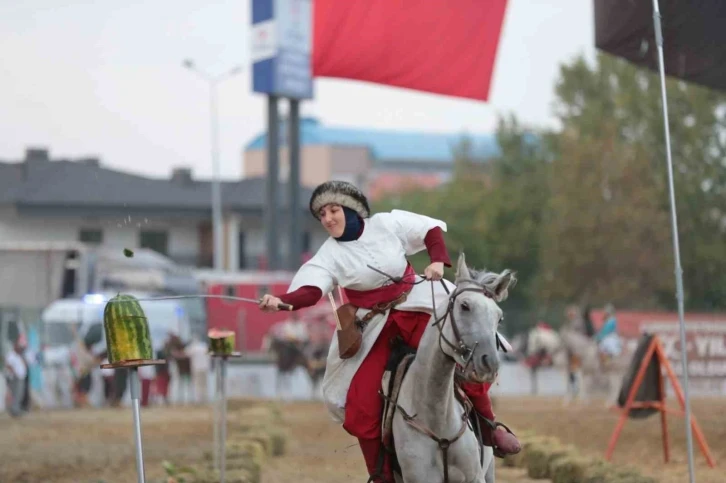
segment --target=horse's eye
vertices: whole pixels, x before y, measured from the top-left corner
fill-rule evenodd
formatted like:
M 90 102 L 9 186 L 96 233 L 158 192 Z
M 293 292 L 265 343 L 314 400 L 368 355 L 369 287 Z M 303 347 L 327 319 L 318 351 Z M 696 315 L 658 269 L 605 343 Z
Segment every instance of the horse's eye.
M 462 310 L 465 311 L 470 311 L 470 307 L 467 302 L 462 302 L 461 305 Z

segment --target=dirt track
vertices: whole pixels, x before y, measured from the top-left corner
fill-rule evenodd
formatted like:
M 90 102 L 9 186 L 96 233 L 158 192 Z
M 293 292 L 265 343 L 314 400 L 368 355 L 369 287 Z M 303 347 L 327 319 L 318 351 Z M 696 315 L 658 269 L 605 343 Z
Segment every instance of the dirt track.
M 0 414 L 0 482 L 123 483 L 135 481 L 131 413 L 128 408 L 113 410 L 62 411 L 30 414 L 21 422 Z M 263 476 L 263 483 L 333 483 L 349 477 L 354 481 L 366 481 L 364 464 L 355 440 L 330 421 L 320 402 L 284 404 L 283 409 L 291 438 L 286 456 L 268 461 Z M 602 457 L 617 418 L 616 414 L 605 411 L 601 403 L 565 410 L 557 399 L 500 399 L 495 403 L 497 416 L 515 431 L 529 429 L 543 434 L 550 433 L 588 453 Z M 210 449 L 212 412 L 210 408 L 202 407 L 147 408 L 142 412 L 147 481 L 164 477 L 161 461 L 168 459 L 178 463 L 195 462 L 203 451 Z M 638 466 L 665 483 L 687 482 L 684 426 L 681 418 L 672 415 L 669 419 L 672 461 L 671 465 L 663 465 L 659 421 L 656 416 L 641 421 L 629 420 L 615 451 L 614 461 Z M 726 436 L 726 400 L 695 401 L 693 410 L 703 428 L 717 462 L 726 461 L 726 449 L 718 445 Z M 706 467 L 702 455 L 696 453 L 698 483 L 724 482 L 724 477 L 719 468 L 712 470 Z M 497 469 L 498 482 L 521 483 L 528 481 L 502 469 Z

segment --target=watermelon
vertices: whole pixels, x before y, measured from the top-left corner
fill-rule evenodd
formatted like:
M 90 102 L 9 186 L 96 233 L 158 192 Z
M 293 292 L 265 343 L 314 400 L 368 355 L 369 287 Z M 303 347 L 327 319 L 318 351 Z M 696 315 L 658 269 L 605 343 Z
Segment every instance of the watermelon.
M 104 312 L 104 327 L 108 357 L 110 363 L 135 360 L 153 360 L 153 352 L 148 321 L 138 300 L 132 295 L 119 294 L 111 299 L 106 305 Z
M 235 348 L 235 334 L 233 331 L 216 329 L 212 329 L 208 332 L 209 344 L 209 351 L 214 354 L 221 355 L 229 355 L 233 353 Z

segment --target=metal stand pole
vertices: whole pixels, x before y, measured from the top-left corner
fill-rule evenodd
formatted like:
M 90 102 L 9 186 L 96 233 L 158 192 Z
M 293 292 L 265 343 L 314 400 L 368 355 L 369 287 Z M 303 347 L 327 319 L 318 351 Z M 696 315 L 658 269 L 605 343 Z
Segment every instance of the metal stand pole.
M 133 413 L 135 439 L 137 478 L 138 483 L 144 483 L 145 479 L 143 457 L 141 432 L 140 409 L 140 384 L 138 372 L 138 368 L 134 367 L 129 369 L 130 388 Z
M 218 392 L 220 386 L 221 372 L 221 366 L 217 357 L 213 357 L 215 368 L 215 381 L 217 392 L 213 407 L 213 465 L 215 469 L 220 470 L 220 450 L 219 446 L 220 436 L 219 432 L 220 420 L 220 408 L 218 402 L 219 395 Z
M 683 371 L 683 385 L 685 400 L 685 413 L 689 476 L 690 483 L 695 483 L 691 411 L 689 391 L 689 385 L 686 338 L 684 315 L 684 294 L 681 263 L 679 249 L 679 242 L 674 185 L 668 118 L 663 47 L 663 37 L 661 27 L 659 4 L 658 0 L 653 0 L 653 12 L 655 34 L 658 53 L 665 135 L 670 199 L 673 243 L 675 265 L 676 291 L 680 330 L 680 342 L 681 360 Z
M 288 236 L 290 245 L 288 261 L 288 269 L 295 272 L 301 264 L 302 238 L 302 229 L 300 203 L 300 122 L 299 116 L 300 106 L 300 101 L 296 99 L 290 99 L 289 104 L 290 108 L 289 117 L 289 131 L 288 138 L 289 162 L 288 191 L 289 190 L 288 210 L 289 214 L 289 234 Z
M 279 184 L 279 125 L 278 96 L 268 95 L 267 170 L 266 200 L 265 213 L 265 221 L 267 256 L 267 270 L 280 270 L 279 249 L 279 240 L 277 227 L 279 220 L 278 188 Z
M 220 366 L 221 381 L 220 396 L 220 414 L 221 412 L 220 425 L 220 483 L 225 483 L 226 459 L 226 424 L 227 420 L 226 416 L 227 410 L 226 387 L 226 357 L 219 358 Z
M 210 91 L 210 109 L 212 157 L 213 170 L 212 187 L 213 242 L 214 249 L 213 260 L 214 270 L 222 270 L 224 261 L 223 250 L 223 230 L 222 207 L 220 181 L 220 166 L 218 140 L 217 90 L 216 79 L 210 79 L 209 83 Z

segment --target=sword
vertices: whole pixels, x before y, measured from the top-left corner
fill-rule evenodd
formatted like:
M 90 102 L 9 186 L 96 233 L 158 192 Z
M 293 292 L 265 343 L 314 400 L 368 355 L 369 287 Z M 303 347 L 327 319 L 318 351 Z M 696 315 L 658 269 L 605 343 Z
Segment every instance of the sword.
M 253 303 L 259 305 L 261 299 L 255 299 L 223 295 L 212 295 L 201 294 L 197 295 L 190 295 L 168 296 L 141 298 L 136 299 L 139 301 L 148 301 L 165 300 L 184 299 L 207 298 L 221 299 L 246 302 Z M 279 310 L 293 311 L 293 306 L 289 304 L 281 303 L 277 305 Z M 109 301 L 110 303 L 114 301 Z

